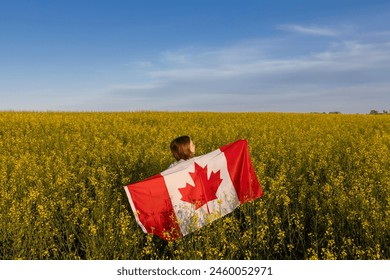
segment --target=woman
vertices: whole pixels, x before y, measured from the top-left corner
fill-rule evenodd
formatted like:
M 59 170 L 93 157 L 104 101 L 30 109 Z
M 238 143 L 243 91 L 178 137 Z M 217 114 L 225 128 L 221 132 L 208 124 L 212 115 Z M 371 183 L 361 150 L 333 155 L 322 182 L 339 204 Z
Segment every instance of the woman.
M 192 141 L 189 136 L 180 136 L 175 139 L 171 142 L 170 147 L 172 153 L 174 157 L 177 161 L 169 166 L 169 168 L 170 168 L 176 165 L 181 162 L 185 161 L 189 159 L 195 155 L 195 145 Z

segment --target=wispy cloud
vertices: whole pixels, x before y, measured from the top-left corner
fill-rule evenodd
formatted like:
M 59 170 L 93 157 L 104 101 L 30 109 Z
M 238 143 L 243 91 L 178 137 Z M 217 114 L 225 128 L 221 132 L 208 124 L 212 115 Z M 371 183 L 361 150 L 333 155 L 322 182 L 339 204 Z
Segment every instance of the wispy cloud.
M 210 49 L 200 49 L 172 50 L 162 53 L 159 60 L 152 62 L 154 66 L 145 69 L 144 76 L 148 82 L 137 83 L 136 79 L 131 83 L 112 87 L 106 93 L 109 97 L 113 94 L 122 96 L 121 103 L 135 105 L 132 109 L 187 110 L 258 111 L 327 111 L 339 110 L 345 112 L 368 112 L 370 108 L 380 108 L 384 102 L 390 103 L 388 92 L 390 85 L 387 75 L 390 71 L 390 50 L 388 42 L 337 41 L 326 45 L 317 52 L 275 56 L 272 49 L 282 46 L 271 45 L 269 40 L 266 45 L 259 40 L 226 47 Z M 299 48 L 300 42 L 291 41 L 284 44 L 285 48 Z M 149 100 L 148 105 L 141 108 L 135 106 L 141 106 L 138 101 L 140 97 Z M 118 103 L 116 109 L 122 106 Z
M 281 25 L 277 26 L 278 29 L 283 30 L 289 32 L 302 33 L 300 34 L 319 36 L 338 36 L 340 32 L 333 29 L 332 29 L 324 27 L 312 26 L 306 26 L 295 24 L 283 24 L 285 25 Z

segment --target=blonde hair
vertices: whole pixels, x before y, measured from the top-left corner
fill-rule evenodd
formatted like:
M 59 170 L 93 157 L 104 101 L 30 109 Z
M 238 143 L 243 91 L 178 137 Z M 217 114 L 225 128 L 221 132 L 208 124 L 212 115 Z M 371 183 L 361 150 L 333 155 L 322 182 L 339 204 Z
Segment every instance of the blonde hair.
M 193 154 L 190 149 L 190 146 L 191 140 L 189 136 L 180 136 L 175 139 L 171 142 L 170 147 L 172 153 L 175 159 L 178 160 L 182 159 L 187 160 L 193 156 Z

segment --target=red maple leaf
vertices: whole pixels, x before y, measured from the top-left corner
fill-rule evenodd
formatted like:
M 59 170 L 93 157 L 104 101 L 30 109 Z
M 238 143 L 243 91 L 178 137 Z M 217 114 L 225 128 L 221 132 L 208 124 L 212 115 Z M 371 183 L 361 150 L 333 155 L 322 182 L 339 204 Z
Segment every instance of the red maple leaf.
M 207 165 L 203 168 L 195 162 L 195 171 L 189 173 L 193 180 L 194 186 L 187 183 L 185 188 L 178 188 L 182 196 L 181 200 L 195 205 L 195 210 L 201 207 L 208 202 L 217 199 L 216 193 L 222 181 L 220 177 L 220 169 L 217 173 L 211 172 L 209 179 L 207 176 Z

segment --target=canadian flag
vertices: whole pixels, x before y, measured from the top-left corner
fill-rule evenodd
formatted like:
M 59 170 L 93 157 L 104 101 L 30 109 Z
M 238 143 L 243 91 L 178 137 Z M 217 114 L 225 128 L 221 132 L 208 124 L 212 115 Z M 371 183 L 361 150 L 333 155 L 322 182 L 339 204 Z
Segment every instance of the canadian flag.
M 124 187 L 136 220 L 145 233 L 152 233 L 166 240 L 171 240 L 185 235 L 231 212 L 240 204 L 253 200 L 262 196 L 262 190 L 257 178 L 250 158 L 247 140 L 238 140 L 210 153 L 184 161 L 166 170 L 159 174 L 137 183 L 129 185 Z

